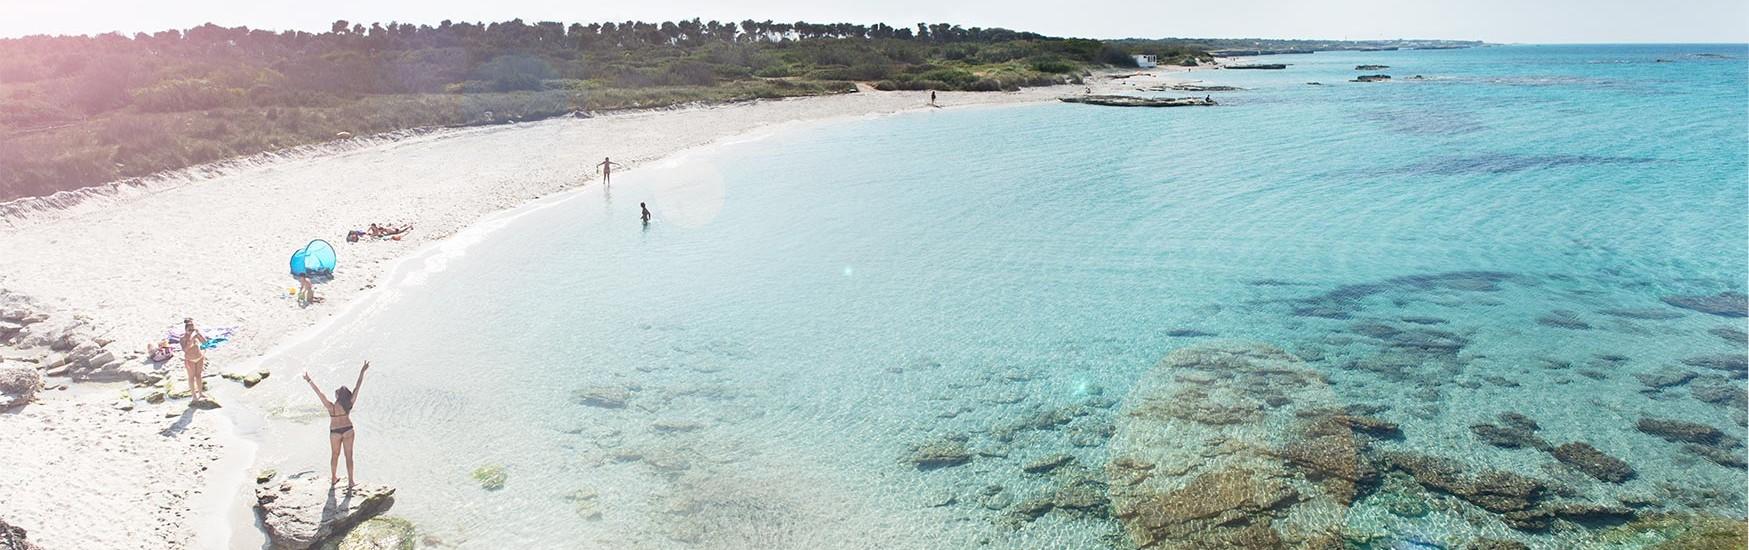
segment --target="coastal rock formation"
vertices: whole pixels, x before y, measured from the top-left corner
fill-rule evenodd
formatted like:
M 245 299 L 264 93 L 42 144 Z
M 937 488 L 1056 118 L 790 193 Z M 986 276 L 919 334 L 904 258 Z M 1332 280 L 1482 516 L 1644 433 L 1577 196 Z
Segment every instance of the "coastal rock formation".
M 629 400 L 629 393 L 625 388 L 612 386 L 596 386 L 573 391 L 574 400 L 583 405 L 602 408 L 624 408 Z
M 1677 307 L 1725 317 L 1742 317 L 1749 316 L 1749 295 L 1737 292 L 1722 292 L 1712 295 L 1674 295 L 1661 298 L 1665 303 Z
M 1656 371 L 1645 373 L 1636 373 L 1634 377 L 1651 390 L 1659 390 L 1684 384 L 1696 378 L 1697 374 L 1693 372 L 1675 368 L 1664 368 Z
M 967 448 L 963 439 L 955 437 L 943 437 L 926 442 L 915 447 L 908 460 L 920 470 L 929 470 L 962 465 L 972 461 L 972 454 Z
M 1361 75 L 1350 81 L 1353 82 L 1379 82 L 1388 81 L 1391 79 L 1390 75 L 1380 74 L 1372 74 L 1370 75 Z
M 370 518 L 382 513 L 393 505 L 395 490 L 387 485 L 361 484 L 348 491 L 343 487 L 331 487 L 326 479 L 313 471 L 305 471 L 283 478 L 280 482 L 258 485 L 255 490 L 257 502 L 256 509 L 273 548 L 277 550 L 303 550 L 317 548 Z
M 417 532 L 415 527 L 410 521 L 400 518 L 388 516 L 379 516 L 365 521 L 353 528 L 333 546 L 333 550 L 411 550 L 415 548 Z
M 1058 98 L 1063 102 L 1105 106 L 1128 107 L 1170 107 L 1193 106 L 1213 106 L 1217 104 L 1214 100 L 1207 98 L 1188 97 L 1176 98 L 1154 98 L 1118 95 L 1084 95 L 1080 96 L 1070 96 Z
M 1733 327 L 1717 327 L 1707 331 L 1711 334 L 1732 343 L 1741 344 L 1749 343 L 1749 332 Z
M 1636 427 L 1640 432 L 1656 436 L 1671 442 L 1677 442 L 1696 443 L 1710 445 L 1719 442 L 1723 435 L 1721 431 L 1715 428 L 1701 424 L 1677 420 L 1653 418 L 1640 419 Z
M 1555 310 L 1538 318 L 1537 322 L 1542 325 L 1551 327 L 1575 330 L 1587 330 L 1592 328 L 1590 324 L 1579 318 L 1578 313 L 1567 310 Z
M 1358 65 L 1353 70 L 1362 71 L 1372 71 L 1388 69 L 1389 65 L 1366 64 Z
M 1723 371 L 1735 378 L 1744 378 L 1746 373 L 1749 373 L 1749 358 L 1741 354 L 1715 354 L 1685 358 L 1681 362 L 1686 365 Z
M 1126 400 L 1110 446 L 1112 459 L 1106 468 L 1112 510 L 1137 547 L 1171 549 L 1214 548 L 1342 547 L 1333 534 L 1343 525 L 1348 506 L 1376 477 L 1361 455 L 1367 440 L 1354 434 L 1356 427 L 1387 434 L 1383 421 L 1339 419 L 1341 408 L 1322 377 L 1285 351 L 1262 344 L 1218 342 L 1176 350 L 1138 382 Z
M 1575 442 L 1556 447 L 1549 452 L 1559 461 L 1599 480 L 1614 483 L 1621 483 L 1635 476 L 1637 472 L 1623 461 L 1600 451 L 1587 443 Z
M 0 519 L 0 550 L 43 550 L 38 546 L 27 540 L 27 532 L 22 528 L 11 525 Z
M 6 410 L 29 403 L 43 386 L 43 379 L 41 373 L 33 367 L 7 365 L 0 365 L 0 411 Z
M 1250 64 L 1228 65 L 1222 67 L 1226 69 L 1245 70 L 1281 70 L 1287 68 L 1287 64 Z
M 1405 473 L 1427 488 L 1451 494 L 1489 511 L 1503 513 L 1527 510 L 1535 506 L 1549 488 L 1545 483 L 1536 479 L 1505 471 L 1488 471 L 1472 474 L 1453 461 L 1421 454 L 1405 453 L 1383 453 L 1381 463 L 1387 468 Z

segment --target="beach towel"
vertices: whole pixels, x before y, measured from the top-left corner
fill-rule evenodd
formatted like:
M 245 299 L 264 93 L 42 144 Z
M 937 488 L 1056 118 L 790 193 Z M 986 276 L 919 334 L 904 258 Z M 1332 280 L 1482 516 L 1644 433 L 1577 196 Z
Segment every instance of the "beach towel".
M 197 329 L 207 337 L 207 341 L 199 347 L 203 350 L 211 349 L 227 341 L 234 332 L 234 327 L 202 327 L 197 324 Z M 182 328 L 178 326 L 167 331 L 166 339 L 173 344 L 179 344 L 182 336 Z

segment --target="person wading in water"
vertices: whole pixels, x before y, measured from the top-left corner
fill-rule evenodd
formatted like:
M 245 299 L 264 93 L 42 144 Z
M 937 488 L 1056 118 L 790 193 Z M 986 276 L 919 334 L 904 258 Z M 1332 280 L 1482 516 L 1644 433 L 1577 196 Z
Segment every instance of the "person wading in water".
M 352 488 L 356 481 L 353 453 L 353 445 L 356 433 L 349 416 L 356 403 L 365 373 L 371 365 L 366 360 L 360 369 L 357 380 L 351 388 L 343 386 L 336 389 L 334 393 L 335 399 L 330 401 L 313 380 L 307 371 L 303 373 L 303 378 L 317 394 L 330 418 L 331 468 L 331 487 L 337 483 L 338 459 L 344 450 L 349 483 L 348 489 Z
M 640 205 L 641 211 L 641 218 L 643 225 L 648 226 L 651 220 L 652 215 L 646 204 L 641 202 Z
M 603 176 L 603 180 L 604 184 L 609 185 L 611 184 L 611 174 L 614 167 L 624 167 L 621 165 L 611 161 L 612 160 L 606 156 L 602 162 L 597 164 L 598 170 Z

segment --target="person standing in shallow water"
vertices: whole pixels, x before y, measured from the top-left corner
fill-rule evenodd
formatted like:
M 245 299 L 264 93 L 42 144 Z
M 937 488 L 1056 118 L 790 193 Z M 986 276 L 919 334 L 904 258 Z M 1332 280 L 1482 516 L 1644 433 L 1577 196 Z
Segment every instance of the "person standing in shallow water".
M 611 161 L 611 159 L 605 156 L 602 162 L 597 164 L 598 172 L 602 174 L 604 184 L 609 185 L 611 184 L 611 172 L 614 167 L 624 167 L 621 165 Z
M 335 399 L 330 401 L 313 380 L 307 371 L 303 373 L 303 378 L 317 395 L 330 417 L 331 469 L 331 487 L 337 484 L 338 459 L 344 450 L 349 483 L 348 489 L 355 487 L 356 479 L 353 452 L 353 445 L 356 433 L 349 415 L 356 402 L 365 373 L 371 365 L 366 360 L 360 369 L 357 381 L 350 389 L 344 386 L 335 389 Z
M 646 204 L 640 201 L 641 215 L 641 221 L 646 227 L 651 222 L 652 215 Z

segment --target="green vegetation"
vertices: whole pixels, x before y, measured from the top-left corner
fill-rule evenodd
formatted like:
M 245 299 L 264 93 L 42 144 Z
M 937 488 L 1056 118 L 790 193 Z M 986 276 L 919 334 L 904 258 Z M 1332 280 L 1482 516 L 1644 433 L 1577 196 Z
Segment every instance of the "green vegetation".
M 506 483 L 508 475 L 506 469 L 501 465 L 487 465 L 478 468 L 472 472 L 472 477 L 481 484 L 482 488 L 493 491 L 503 489 Z
M 39 195 L 223 159 L 334 139 L 339 132 L 362 135 L 414 128 L 508 122 L 590 111 L 852 92 L 857 81 L 887 90 L 1012 90 L 1018 87 L 1080 82 L 1089 69 L 1106 65 L 1132 66 L 1131 49 L 1091 40 L 1051 38 L 1023 32 L 939 24 L 902 28 L 877 25 L 693 21 L 658 23 L 444 23 L 437 25 L 335 23 L 324 33 L 205 26 L 146 34 L 0 39 L 0 201 Z M 1179 47 L 1173 55 L 1204 60 L 1208 54 Z

